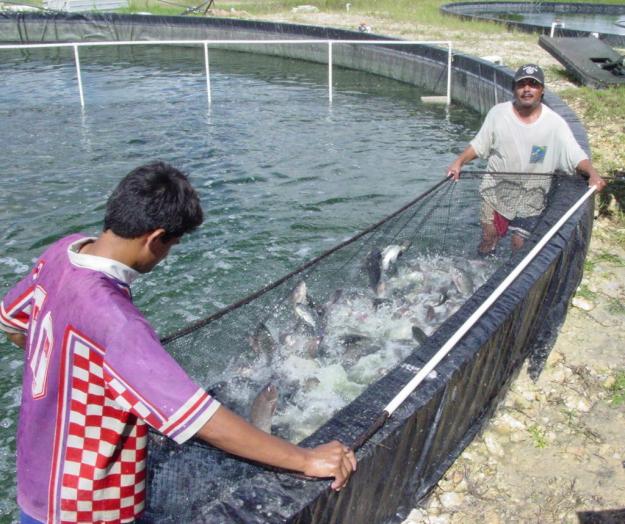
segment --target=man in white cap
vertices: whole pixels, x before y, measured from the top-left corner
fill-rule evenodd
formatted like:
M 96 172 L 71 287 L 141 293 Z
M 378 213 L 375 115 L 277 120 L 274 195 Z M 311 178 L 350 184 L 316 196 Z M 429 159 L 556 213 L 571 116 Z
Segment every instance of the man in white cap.
M 529 236 L 545 206 L 553 171 L 563 171 L 569 174 L 580 172 L 589 176 L 589 185 L 594 185 L 600 192 L 605 186 L 605 182 L 592 165 L 587 155 L 578 144 L 565 120 L 542 102 L 544 91 L 544 73 L 537 64 L 526 64 L 519 68 L 514 77 L 514 100 L 494 105 L 490 110 L 479 132 L 466 148 L 449 167 L 448 174 L 458 181 L 463 165 L 478 157 L 488 159 L 487 170 L 494 173 L 519 172 L 533 174 L 522 181 L 517 177 L 485 176 L 480 187 L 482 202 L 481 214 L 482 239 L 477 252 L 486 256 L 494 250 L 500 238 L 510 229 L 512 249 L 518 250 Z M 550 176 L 535 176 L 542 173 Z

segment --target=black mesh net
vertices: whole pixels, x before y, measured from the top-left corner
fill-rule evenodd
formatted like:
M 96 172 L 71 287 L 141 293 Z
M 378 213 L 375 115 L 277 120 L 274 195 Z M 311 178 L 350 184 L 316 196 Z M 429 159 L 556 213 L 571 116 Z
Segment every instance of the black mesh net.
M 391 215 L 247 298 L 164 339 L 167 349 L 195 379 L 225 405 L 265 430 L 296 443 L 313 434 L 340 410 L 424 344 L 513 253 L 510 238 L 522 230 L 526 249 L 537 240 L 533 232 L 561 176 L 513 175 L 463 175 L 457 184 L 446 179 Z M 253 475 L 261 467 L 236 459 L 195 440 L 180 447 L 155 433 L 150 435 L 149 498 L 148 520 L 186 522 L 197 520 L 238 484 Z M 521 216 L 507 224 L 523 226 L 504 234 L 488 256 L 478 252 L 483 236 L 484 204 L 509 215 L 514 208 Z

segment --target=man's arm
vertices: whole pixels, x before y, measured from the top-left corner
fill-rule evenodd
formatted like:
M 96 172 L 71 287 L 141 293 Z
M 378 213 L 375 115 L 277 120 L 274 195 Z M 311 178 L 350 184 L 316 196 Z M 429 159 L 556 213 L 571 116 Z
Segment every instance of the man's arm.
M 472 145 L 469 145 L 456 159 L 450 166 L 448 169 L 447 176 L 452 176 L 453 179 L 457 181 L 459 179 L 462 166 L 476 158 L 478 156 L 475 150 Z
M 580 161 L 576 167 L 577 171 L 580 172 L 585 173 L 589 178 L 588 182 L 589 186 L 596 186 L 597 193 L 601 191 L 606 187 L 606 183 L 598 173 L 591 163 L 589 159 L 585 159 Z
M 284 469 L 300 472 L 308 476 L 323 478 L 335 478 L 330 487 L 338 491 L 345 486 L 352 472 L 356 470 L 356 459 L 352 450 L 337 441 L 333 441 L 313 448 L 302 448 L 264 432 L 255 427 L 225 407 L 221 406 L 198 432 L 197 436 L 214 446 L 232 454 L 268 465 Z

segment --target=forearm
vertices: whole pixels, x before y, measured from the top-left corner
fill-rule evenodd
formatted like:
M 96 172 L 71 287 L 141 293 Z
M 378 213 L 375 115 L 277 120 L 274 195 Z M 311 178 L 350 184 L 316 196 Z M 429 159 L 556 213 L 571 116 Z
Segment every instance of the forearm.
M 588 159 L 580 161 L 576 167 L 577 171 L 586 174 L 589 178 L 589 185 L 593 185 L 597 187 L 597 191 L 601 191 L 605 187 L 606 183 L 605 182 Z
M 305 473 L 307 460 L 307 450 L 264 432 L 258 429 L 222 405 L 211 418 L 199 431 L 197 436 L 214 446 L 237 456 L 281 468 Z
M 456 181 L 459 177 L 462 166 L 467 163 L 473 160 L 478 156 L 473 147 L 470 144 L 456 159 L 450 166 L 448 170 L 448 176 L 451 175 Z

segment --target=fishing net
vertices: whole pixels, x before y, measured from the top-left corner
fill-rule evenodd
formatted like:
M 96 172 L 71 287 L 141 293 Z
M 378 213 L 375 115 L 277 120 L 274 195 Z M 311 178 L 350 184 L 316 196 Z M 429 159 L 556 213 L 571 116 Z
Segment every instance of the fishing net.
M 479 253 L 485 202 L 509 216 L 501 217 L 516 224 L 511 212 L 518 208 L 527 239 L 522 249 L 529 249 L 546 227 L 541 218 L 558 188 L 568 177 L 545 175 L 495 175 L 463 174 L 459 182 L 441 181 L 391 215 L 246 298 L 163 339 L 165 346 L 192 377 L 225 405 L 263 429 L 296 443 L 315 433 L 338 412 L 424 344 L 513 255 L 510 239 L 514 232 L 505 233 L 491 252 Z M 156 433 L 150 433 L 149 505 L 145 519 L 154 522 L 236 521 L 227 509 L 242 504 L 253 504 L 253 500 L 225 503 L 236 487 L 249 481 L 263 467 L 231 457 L 195 439 L 180 447 Z M 537 212 L 528 220 L 527 209 Z M 256 483 L 253 490 L 263 489 Z

